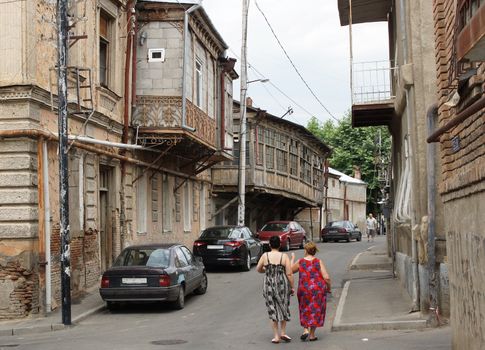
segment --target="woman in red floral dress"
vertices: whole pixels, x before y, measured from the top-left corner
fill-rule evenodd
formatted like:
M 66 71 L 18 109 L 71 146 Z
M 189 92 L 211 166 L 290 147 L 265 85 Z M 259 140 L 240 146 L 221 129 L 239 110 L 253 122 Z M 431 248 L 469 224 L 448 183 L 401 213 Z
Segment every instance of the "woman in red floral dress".
M 305 329 L 300 338 L 304 341 L 308 338 L 312 342 L 318 339 L 315 335 L 315 331 L 317 327 L 322 327 L 324 323 L 326 311 L 326 294 L 329 290 L 330 282 L 330 278 L 322 261 L 314 256 L 318 250 L 314 242 L 308 242 L 305 246 L 305 256 L 294 264 L 294 254 L 292 254 L 292 269 L 293 273 L 299 272 L 299 282 L 297 294 L 299 303 L 300 324 Z

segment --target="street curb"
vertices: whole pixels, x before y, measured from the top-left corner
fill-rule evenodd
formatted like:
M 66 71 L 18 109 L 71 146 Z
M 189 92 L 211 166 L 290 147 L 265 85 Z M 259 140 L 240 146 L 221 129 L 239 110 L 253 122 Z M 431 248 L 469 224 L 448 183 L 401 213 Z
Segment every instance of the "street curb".
M 352 265 L 350 266 L 350 270 L 373 270 L 380 269 L 380 270 L 384 269 L 389 270 L 392 268 L 392 264 L 390 263 L 379 263 L 377 264 L 366 264 Z
M 71 323 L 76 324 L 105 308 L 104 302 L 103 304 L 102 304 L 91 309 L 81 314 L 73 319 Z
M 412 320 L 410 321 L 385 321 L 379 322 L 357 323 L 347 323 L 335 325 L 335 321 L 331 331 L 360 331 L 365 330 L 369 331 L 390 330 L 419 330 L 427 328 L 427 320 Z
M 48 325 L 42 325 L 27 327 L 22 327 L 14 328 L 10 329 L 0 330 L 0 336 L 13 336 L 37 333 L 43 333 L 47 332 L 63 330 L 78 324 L 85 319 L 105 308 L 105 304 L 102 304 L 89 310 L 88 310 L 76 317 L 71 320 L 72 325 L 68 326 L 61 323 L 56 323 Z
M 341 318 L 343 313 L 343 309 L 347 295 L 350 283 L 350 281 L 347 281 L 344 286 L 342 290 L 337 308 L 335 317 L 331 329 L 333 332 L 334 327 L 339 327 L 341 324 Z

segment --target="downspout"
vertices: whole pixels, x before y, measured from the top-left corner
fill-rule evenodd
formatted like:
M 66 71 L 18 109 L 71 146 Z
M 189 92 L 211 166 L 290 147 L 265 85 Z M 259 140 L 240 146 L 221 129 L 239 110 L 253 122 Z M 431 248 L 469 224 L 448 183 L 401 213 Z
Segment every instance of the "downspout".
M 220 147 L 221 151 L 224 151 L 225 147 L 225 75 L 226 71 L 225 67 L 223 67 L 220 76 L 220 91 L 221 95 L 220 102 L 221 100 L 220 128 L 221 126 L 220 135 Z
M 122 143 L 128 143 L 129 133 L 129 115 L 130 117 L 129 109 L 130 101 L 129 96 L 131 96 L 130 91 L 130 67 L 132 63 L 131 57 L 133 34 L 132 28 L 134 23 L 133 19 L 135 14 L 132 11 L 134 5 L 134 1 L 130 1 L 127 6 L 128 11 L 127 15 L 129 16 L 127 20 L 127 40 L 126 53 L 125 64 L 124 87 L 124 107 L 123 128 Z
M 132 94 L 131 95 L 131 100 L 132 112 L 136 106 L 136 91 L 137 69 L 137 35 L 138 27 L 136 19 L 136 7 L 137 1 L 135 0 L 133 4 L 133 14 L 132 18 L 133 18 L 132 53 L 131 52 L 132 59 L 131 66 L 132 71 L 131 90 Z
M 408 113 L 411 106 L 409 102 L 410 92 L 406 87 L 404 87 L 406 99 L 407 129 L 407 133 L 409 136 L 408 141 L 410 174 L 409 185 L 411 189 L 410 196 L 410 201 L 411 211 L 410 209 L 411 232 L 412 264 L 413 286 L 413 300 L 412 311 L 416 311 L 420 310 L 420 295 L 419 276 L 417 250 L 417 243 L 415 231 L 415 209 L 413 185 L 414 181 L 414 168 L 413 163 L 414 151 L 411 137 L 411 131 L 414 130 L 413 121 L 414 113 Z M 400 0 L 400 25 L 401 29 L 404 65 L 408 63 L 408 46 L 406 16 L 405 17 L 406 9 L 404 4 L 404 0 Z
M 429 294 L 429 323 L 434 326 L 438 326 L 438 315 L 439 315 L 437 294 L 438 284 L 436 270 L 435 241 L 436 229 L 436 175 L 435 171 L 436 161 L 436 147 L 435 143 L 427 143 L 427 196 L 428 218 L 428 244 L 427 251 Z M 431 135 L 435 130 L 435 126 L 438 109 L 436 102 L 428 109 L 427 116 L 428 135 Z
M 186 80 L 188 59 L 188 51 L 187 46 L 189 25 L 188 21 L 189 19 L 189 15 L 200 7 L 201 7 L 201 2 L 192 6 L 185 11 L 184 16 L 184 23 L 183 56 L 183 64 L 182 87 L 182 123 L 181 127 L 194 133 L 195 128 L 191 127 L 186 124 L 187 104 L 187 90 L 187 84 Z
M 45 246 L 45 294 L 46 302 L 45 300 L 46 310 L 47 313 L 51 312 L 51 301 L 52 297 L 51 280 L 51 241 L 50 208 L 49 187 L 48 174 L 49 176 L 48 163 L 48 155 L 47 140 L 42 140 L 42 144 L 43 150 L 42 149 L 43 165 L 42 171 L 43 173 L 43 186 L 44 214 L 44 230 L 45 240 L 44 238 Z

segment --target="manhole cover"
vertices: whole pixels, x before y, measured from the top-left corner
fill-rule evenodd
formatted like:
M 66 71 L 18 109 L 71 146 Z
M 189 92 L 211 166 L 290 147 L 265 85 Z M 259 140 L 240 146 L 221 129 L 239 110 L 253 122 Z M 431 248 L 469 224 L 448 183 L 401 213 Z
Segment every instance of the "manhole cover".
M 174 339 L 165 339 L 167 340 L 162 340 L 152 341 L 151 344 L 156 345 L 175 345 L 187 343 L 187 341 L 186 340 Z

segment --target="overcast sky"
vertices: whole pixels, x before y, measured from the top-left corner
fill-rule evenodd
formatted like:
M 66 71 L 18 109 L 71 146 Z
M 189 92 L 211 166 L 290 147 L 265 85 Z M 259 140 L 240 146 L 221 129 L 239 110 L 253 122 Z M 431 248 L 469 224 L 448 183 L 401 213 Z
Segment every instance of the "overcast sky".
M 304 78 L 320 100 L 336 118 L 340 118 L 350 109 L 349 50 L 348 27 L 341 27 L 338 15 L 337 0 L 307 0 L 303 1 L 259 0 L 258 4 L 266 16 L 289 55 Z M 255 0 L 251 0 L 248 25 L 248 62 L 272 82 L 264 84 L 258 82 L 249 84 L 248 94 L 253 100 L 253 105 L 266 110 L 273 115 L 283 115 L 290 105 L 295 112 L 287 119 L 305 125 L 313 115 L 322 121 L 332 118 L 311 94 L 297 75 L 273 36 L 263 17 L 255 5 Z M 217 29 L 229 46 L 228 55 L 239 59 L 235 69 L 240 73 L 241 31 L 242 0 L 203 0 L 202 4 Z M 354 46 L 354 61 L 388 60 L 387 35 L 387 23 L 383 22 L 353 26 Z M 249 80 L 261 78 L 253 69 L 249 69 Z M 239 79 L 235 84 L 234 96 L 239 101 Z M 279 92 L 272 83 L 295 101 L 293 102 Z

